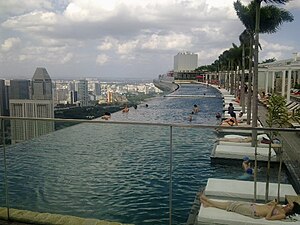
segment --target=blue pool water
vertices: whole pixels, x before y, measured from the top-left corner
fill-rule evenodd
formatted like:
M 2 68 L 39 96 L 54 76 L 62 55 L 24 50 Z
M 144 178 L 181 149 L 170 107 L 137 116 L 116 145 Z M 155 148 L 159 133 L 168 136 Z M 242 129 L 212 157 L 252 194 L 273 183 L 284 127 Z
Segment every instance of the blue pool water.
M 161 224 L 168 224 L 169 200 L 169 165 L 170 127 L 154 126 L 102 124 L 80 124 L 7 148 L 9 191 L 10 207 L 43 212 L 57 213 L 129 223 L 140 225 Z M 217 137 L 215 132 L 209 129 L 173 128 L 173 224 L 185 224 L 196 193 L 200 188 L 205 186 L 208 178 L 236 178 L 242 175 L 241 166 L 211 164 L 209 156 Z M 112 115 L 112 120 L 119 121 L 140 121 L 193 124 L 216 124 L 215 112 L 222 112 L 222 100 L 218 91 L 212 88 L 199 85 L 183 85 L 175 94 L 184 94 L 215 95 L 215 98 L 192 98 L 160 97 L 148 101 L 148 108 L 143 104 L 139 105 L 137 109 L 130 108 L 129 114 L 118 112 Z M 200 113 L 194 116 L 191 123 L 187 119 L 195 104 L 200 105 Z M 0 165 L 1 184 L 3 180 L 3 159 Z M 0 194 L 0 205 L 5 206 L 4 194 Z M 271 179 L 277 179 L 277 174 L 273 173 Z M 259 179 L 264 179 L 264 173 L 260 173 Z M 1 160 L 4 152 L 1 150 Z

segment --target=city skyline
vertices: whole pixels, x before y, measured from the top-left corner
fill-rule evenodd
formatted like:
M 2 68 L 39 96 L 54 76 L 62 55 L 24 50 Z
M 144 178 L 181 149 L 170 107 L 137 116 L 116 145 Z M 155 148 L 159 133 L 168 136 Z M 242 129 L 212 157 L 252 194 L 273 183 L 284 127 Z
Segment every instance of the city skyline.
M 0 77 L 4 79 L 30 79 L 36 67 L 45 67 L 49 73 L 52 79 L 78 79 L 91 77 L 101 79 L 152 79 L 172 69 L 174 64 L 174 57 L 178 52 L 187 51 L 198 54 L 198 65 L 210 64 L 225 50 L 230 48 L 233 43 L 239 45 L 239 35 L 244 29 L 233 8 L 233 0 L 224 1 L 220 0 L 177 1 L 167 0 L 129 0 L 125 1 L 117 0 L 104 1 L 68 0 L 61 1 L 55 0 L 40 0 L 25 2 L 20 5 L 17 1 L 9 0 L 0 2 L 0 52 L 1 72 Z M 294 15 L 294 21 L 290 23 L 283 23 L 277 33 L 260 35 L 260 41 L 262 48 L 260 55 L 260 60 L 276 57 L 277 60 L 291 58 L 294 52 L 300 52 L 297 38 L 300 34 L 300 1 L 290 1 L 287 5 L 277 5 L 288 10 Z M 250 0 L 242 0 L 242 4 L 248 4 Z

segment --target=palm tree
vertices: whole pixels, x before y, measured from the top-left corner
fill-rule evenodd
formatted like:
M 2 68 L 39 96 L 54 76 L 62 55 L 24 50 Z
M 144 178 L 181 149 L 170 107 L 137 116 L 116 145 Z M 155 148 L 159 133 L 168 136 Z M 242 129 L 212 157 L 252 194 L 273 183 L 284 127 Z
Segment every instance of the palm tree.
M 280 9 L 272 5 L 261 8 L 262 1 L 266 3 L 271 3 L 284 4 L 290 1 L 289 0 L 255 0 L 256 5 L 255 36 L 254 66 L 254 70 L 253 91 L 253 123 L 254 121 L 253 127 L 257 127 L 258 101 L 257 97 L 258 95 L 258 58 L 259 52 L 258 48 L 259 44 L 259 32 L 264 33 L 275 33 L 283 22 L 292 22 L 293 18 L 292 14 L 287 11 L 283 9 Z M 254 134 L 256 136 L 258 134 Z
M 257 119 L 258 101 L 257 97 L 258 93 L 258 61 L 259 33 L 273 33 L 277 31 L 280 25 L 284 22 L 289 22 L 293 21 L 293 17 L 291 13 L 283 9 L 278 8 L 273 5 L 261 7 L 261 3 L 264 1 L 266 3 L 273 3 L 284 4 L 290 1 L 288 0 L 255 0 L 251 2 L 248 6 L 243 6 L 239 0 L 233 4 L 239 18 L 251 35 L 251 39 L 254 40 L 255 47 L 254 54 L 254 65 L 253 88 L 253 96 L 252 119 L 252 126 L 257 128 Z M 252 133 L 253 141 L 253 145 L 256 140 L 257 131 Z
M 221 71 L 227 70 L 228 72 L 228 68 L 229 62 L 228 57 L 229 51 L 227 50 L 225 51 L 219 56 L 220 68 Z M 225 71 L 225 75 L 222 71 L 222 74 L 224 82 L 224 88 L 227 89 L 228 89 L 228 79 L 227 75 L 228 75 Z
M 246 46 L 249 45 L 250 41 L 250 35 L 247 29 L 246 29 L 240 34 L 239 39 L 241 44 L 242 52 L 242 64 L 241 85 L 240 100 L 240 104 L 242 107 L 242 111 L 245 112 L 245 88 L 244 90 L 245 82 L 245 68 L 246 50 Z M 249 119 L 250 121 L 250 118 Z

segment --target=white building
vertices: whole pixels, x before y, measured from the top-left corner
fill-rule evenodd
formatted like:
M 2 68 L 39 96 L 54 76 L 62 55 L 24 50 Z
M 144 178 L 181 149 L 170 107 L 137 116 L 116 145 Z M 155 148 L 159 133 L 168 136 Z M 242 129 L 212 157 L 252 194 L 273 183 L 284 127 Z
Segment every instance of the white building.
M 198 66 L 198 55 L 193 53 L 187 52 L 181 52 L 174 56 L 174 72 L 187 72 L 195 70 Z
M 259 91 L 263 91 L 266 93 L 271 93 L 275 92 L 279 93 L 286 98 L 287 101 L 290 101 L 291 94 L 291 90 L 295 84 L 300 84 L 300 58 L 296 52 L 292 58 L 268 63 L 259 64 L 258 80 L 259 86 Z
M 54 118 L 54 109 L 53 100 L 37 100 L 15 99 L 10 99 L 10 117 L 18 117 L 39 118 Z M 22 141 L 31 139 L 54 131 L 54 125 L 53 121 L 24 120 L 11 120 L 11 134 L 12 144 L 17 143 Z

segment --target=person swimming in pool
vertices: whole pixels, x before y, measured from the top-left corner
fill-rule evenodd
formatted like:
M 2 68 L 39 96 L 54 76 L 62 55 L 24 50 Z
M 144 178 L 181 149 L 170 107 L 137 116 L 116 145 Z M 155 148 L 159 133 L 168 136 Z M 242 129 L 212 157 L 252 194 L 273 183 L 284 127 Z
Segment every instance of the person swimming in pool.
M 245 173 L 250 174 L 248 175 L 253 175 L 253 169 L 251 167 L 250 158 L 248 156 L 244 156 L 243 158 L 242 167 Z
M 220 201 L 212 200 L 208 198 L 202 193 L 200 196 L 200 200 L 201 204 L 205 207 L 213 207 L 228 211 L 237 213 L 246 216 L 254 218 L 264 218 L 268 220 L 280 220 L 284 219 L 288 216 L 297 213 L 299 213 L 300 209 L 300 205 L 296 202 L 292 202 L 287 204 L 288 205 L 283 206 L 278 203 L 276 199 L 266 204 L 258 204 L 246 202 L 230 201 Z

